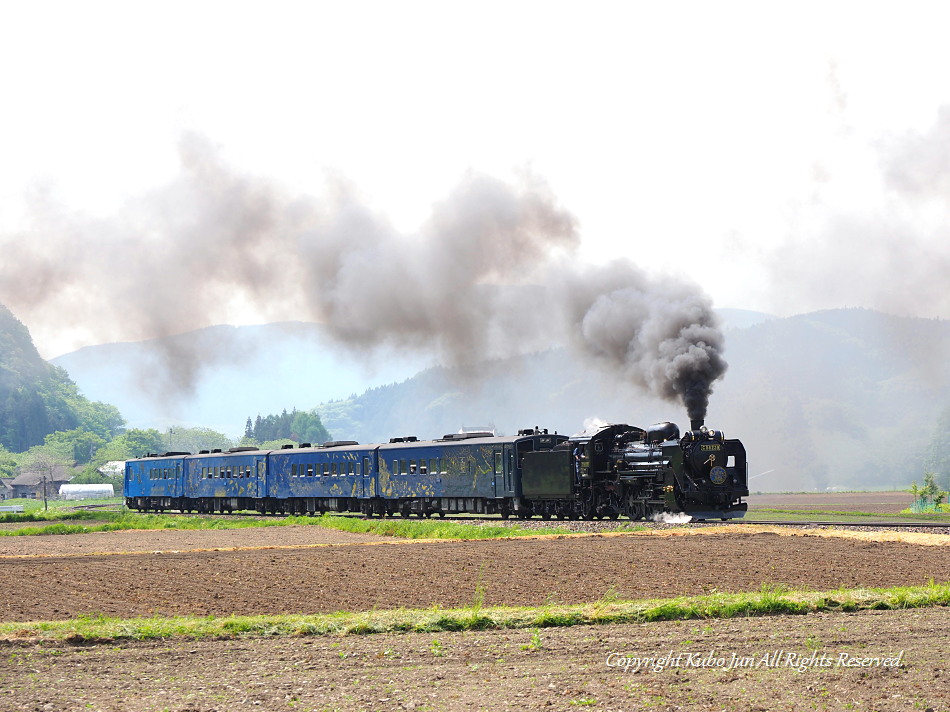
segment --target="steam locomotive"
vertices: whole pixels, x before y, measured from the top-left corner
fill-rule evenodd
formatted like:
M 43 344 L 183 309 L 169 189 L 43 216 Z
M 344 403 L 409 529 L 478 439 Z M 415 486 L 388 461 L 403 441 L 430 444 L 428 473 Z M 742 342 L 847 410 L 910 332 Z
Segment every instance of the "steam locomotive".
M 359 512 L 366 516 L 428 516 L 466 513 L 566 519 L 619 518 L 648 519 L 666 512 L 682 512 L 698 520 L 741 518 L 748 507 L 741 499 L 748 495 L 746 453 L 742 444 L 693 420 L 690 430 L 681 436 L 678 426 L 667 421 L 644 429 L 623 424 L 596 426 L 570 437 L 535 428 L 519 431 L 515 437 L 497 437 L 491 432 L 457 432 L 429 442 L 413 437 L 392 438 L 389 443 L 364 445 L 351 441 L 332 441 L 316 447 L 308 443 L 268 451 L 245 447 L 189 453 L 173 452 L 130 460 L 125 463 L 125 504 L 138 511 L 227 512 L 252 509 L 265 514 L 311 514 L 327 512 Z

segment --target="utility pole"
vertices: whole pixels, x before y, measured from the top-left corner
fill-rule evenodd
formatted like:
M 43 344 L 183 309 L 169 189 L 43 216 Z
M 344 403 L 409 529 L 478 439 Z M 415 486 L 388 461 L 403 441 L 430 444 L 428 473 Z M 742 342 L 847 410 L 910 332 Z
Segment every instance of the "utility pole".
M 47 478 L 45 474 L 42 477 L 43 489 L 44 511 L 48 511 L 47 488 Z

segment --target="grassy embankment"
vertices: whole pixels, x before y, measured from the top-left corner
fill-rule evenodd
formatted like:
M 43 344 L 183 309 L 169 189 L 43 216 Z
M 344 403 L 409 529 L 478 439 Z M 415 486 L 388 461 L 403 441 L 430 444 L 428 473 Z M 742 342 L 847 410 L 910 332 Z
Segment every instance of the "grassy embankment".
M 291 516 L 280 518 L 200 516 L 172 516 L 124 512 L 80 511 L 76 512 L 10 514 L 0 515 L 0 524 L 31 522 L 37 525 L 0 530 L 0 536 L 63 535 L 127 530 L 208 529 L 236 529 L 260 527 L 297 526 L 319 526 L 336 530 L 412 539 L 483 539 L 544 534 L 556 534 L 569 533 L 566 529 L 554 526 L 541 528 L 527 529 L 517 525 L 503 526 L 436 520 L 363 519 L 356 517 L 325 515 L 315 517 Z M 632 523 L 625 529 L 636 530 L 643 527 Z M 93 524 L 72 523 L 72 521 L 95 520 Z M 49 525 L 42 522 L 54 520 Z
M 277 615 L 214 617 L 158 617 L 125 619 L 91 616 L 65 621 L 0 623 L 0 638 L 64 640 L 72 642 L 142 640 L 182 637 L 189 638 L 287 635 L 291 636 L 513 629 L 697 619 L 727 618 L 782 614 L 804 614 L 820 612 L 903 609 L 949 605 L 950 601 L 950 584 L 931 584 L 926 586 L 873 589 L 844 589 L 822 592 L 792 591 L 783 587 L 765 584 L 757 592 L 632 601 L 619 601 L 609 591 L 598 601 L 580 605 L 549 605 L 534 608 L 482 607 L 484 591 L 476 589 L 472 605 L 463 609 L 381 610 L 355 613 L 345 612 L 322 615 Z

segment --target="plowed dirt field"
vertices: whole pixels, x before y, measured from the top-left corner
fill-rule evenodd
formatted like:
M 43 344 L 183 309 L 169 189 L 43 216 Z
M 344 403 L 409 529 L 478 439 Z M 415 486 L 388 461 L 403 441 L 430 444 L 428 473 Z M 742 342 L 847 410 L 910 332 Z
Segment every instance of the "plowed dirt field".
M 115 616 L 310 613 L 387 608 L 463 607 L 471 604 L 479 587 L 485 590 L 485 605 L 542 605 L 547 602 L 575 603 L 595 600 L 611 590 L 623 600 L 720 591 L 748 591 L 770 582 L 822 590 L 847 587 L 923 584 L 931 579 L 950 580 L 950 548 L 858 541 L 813 536 L 791 538 L 775 534 L 603 535 L 454 542 L 378 542 L 283 548 L 248 548 L 230 551 L 170 551 L 172 546 L 182 546 L 181 538 L 152 532 L 155 553 L 103 554 L 0 558 L 0 619 L 8 621 L 67 618 L 99 613 Z M 270 530 L 237 530 L 244 547 L 262 539 L 274 546 Z M 349 534 L 330 534 L 333 540 L 345 539 Z
M 306 710 L 479 709 L 600 710 L 950 709 L 945 679 L 950 673 L 950 617 L 944 608 L 924 610 L 515 631 L 303 638 L 175 641 L 90 645 L 12 640 L 0 641 L 0 710 Z M 923 584 L 950 580 L 950 547 L 811 536 L 786 536 L 754 529 L 738 532 L 709 529 L 691 534 L 666 532 L 457 542 L 409 542 L 332 532 L 314 526 L 204 532 L 159 531 L 0 539 L 0 621 L 65 619 L 83 615 L 314 613 L 347 610 L 470 606 L 481 589 L 485 605 L 536 605 L 595 601 L 608 592 L 625 599 L 758 589 L 765 582 L 812 589 Z M 633 672 L 620 670 L 610 655 L 679 658 L 679 664 Z M 848 667 L 840 659 L 892 658 L 905 650 L 899 667 Z M 795 667 L 794 660 L 823 655 L 832 663 Z M 728 664 L 733 655 L 760 661 L 755 668 Z M 703 667 L 698 664 L 708 653 L 726 663 Z

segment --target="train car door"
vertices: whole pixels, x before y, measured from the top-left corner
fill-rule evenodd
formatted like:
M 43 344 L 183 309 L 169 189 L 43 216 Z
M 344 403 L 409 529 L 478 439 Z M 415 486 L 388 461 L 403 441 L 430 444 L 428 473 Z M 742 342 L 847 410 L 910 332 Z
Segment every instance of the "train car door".
M 502 497 L 507 490 L 504 473 L 502 450 L 493 450 L 492 464 L 494 476 L 495 492 L 495 497 Z
M 513 464 L 513 451 L 511 445 L 505 445 L 502 465 L 504 470 L 504 479 L 505 491 L 510 494 L 514 494 L 514 488 L 513 484 L 514 476 L 512 464 Z
M 374 474 L 372 465 L 373 459 L 369 456 L 363 456 L 361 468 L 362 490 L 362 498 L 371 498 L 376 496 L 376 492 Z
M 266 460 L 264 456 L 255 457 L 254 471 L 255 479 L 255 486 L 248 495 L 255 498 L 265 497 L 267 492 L 266 469 Z

